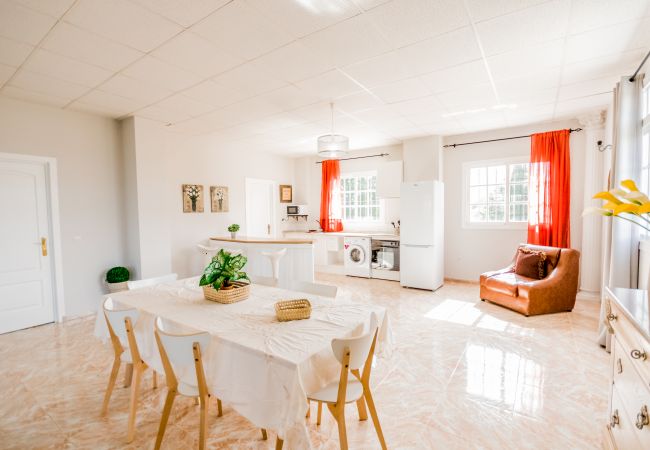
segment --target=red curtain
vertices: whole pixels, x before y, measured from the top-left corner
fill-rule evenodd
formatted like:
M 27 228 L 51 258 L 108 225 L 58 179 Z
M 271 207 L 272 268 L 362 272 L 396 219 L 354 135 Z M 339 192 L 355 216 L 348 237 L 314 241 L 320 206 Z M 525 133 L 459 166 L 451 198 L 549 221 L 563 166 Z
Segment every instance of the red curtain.
M 343 230 L 341 215 L 340 180 L 340 166 L 338 160 L 324 160 L 322 163 L 322 177 L 321 198 L 320 221 L 321 228 L 325 232 L 337 232 Z
M 530 204 L 528 230 L 528 243 L 532 244 L 566 248 L 570 247 L 570 157 L 569 140 L 570 130 L 561 130 L 535 134 L 531 135 L 531 145 L 529 193 Z

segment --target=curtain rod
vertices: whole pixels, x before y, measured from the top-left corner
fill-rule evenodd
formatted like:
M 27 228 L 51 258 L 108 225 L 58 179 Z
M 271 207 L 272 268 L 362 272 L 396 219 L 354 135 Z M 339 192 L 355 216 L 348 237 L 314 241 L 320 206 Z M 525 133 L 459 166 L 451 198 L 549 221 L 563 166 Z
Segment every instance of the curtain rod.
M 389 156 L 388 155 L 390 154 L 386 153 L 383 153 L 379 154 L 371 155 L 345 158 L 341 158 L 337 160 L 341 161 L 352 160 L 368 158 Z M 317 161 L 316 164 L 320 164 L 324 161 Z
M 636 79 L 635 78 L 650 56 L 650 50 L 643 59 L 642 61 L 634 73 L 629 80 L 631 82 L 632 82 Z
M 477 144 L 509 140 L 525 138 L 531 137 L 533 135 L 523 135 L 519 136 L 501 138 L 486 140 L 469 142 L 457 144 L 448 144 L 443 146 L 443 148 L 452 147 L 454 148 L 458 146 Z M 582 128 L 577 128 L 575 129 L 569 129 L 570 133 L 582 131 Z

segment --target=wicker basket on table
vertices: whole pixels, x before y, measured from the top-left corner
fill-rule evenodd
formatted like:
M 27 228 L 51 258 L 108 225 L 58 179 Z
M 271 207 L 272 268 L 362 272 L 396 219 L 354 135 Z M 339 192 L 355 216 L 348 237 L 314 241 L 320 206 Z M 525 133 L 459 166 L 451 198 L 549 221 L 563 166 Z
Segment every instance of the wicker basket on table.
M 231 289 L 224 289 L 216 290 L 210 285 L 203 286 L 203 290 L 205 299 L 211 301 L 224 304 L 229 304 L 238 302 L 247 299 L 250 294 L 250 284 L 238 281 L 231 283 L 235 286 Z
M 276 315 L 279 321 L 286 321 L 308 319 L 311 314 L 311 303 L 306 299 L 295 299 L 293 300 L 286 300 L 275 303 L 275 307 Z

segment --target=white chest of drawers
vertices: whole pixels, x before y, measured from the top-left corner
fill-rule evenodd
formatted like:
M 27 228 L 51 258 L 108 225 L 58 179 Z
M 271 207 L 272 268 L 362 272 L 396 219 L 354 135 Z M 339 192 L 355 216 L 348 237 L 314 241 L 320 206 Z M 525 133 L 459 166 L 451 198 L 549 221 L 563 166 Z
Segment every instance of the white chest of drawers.
M 622 450 L 650 449 L 650 322 L 649 313 L 650 307 L 646 291 L 620 288 L 606 288 L 607 312 L 606 322 L 612 335 L 611 355 L 611 380 L 609 408 L 609 422 L 606 427 L 605 440 L 606 448 Z

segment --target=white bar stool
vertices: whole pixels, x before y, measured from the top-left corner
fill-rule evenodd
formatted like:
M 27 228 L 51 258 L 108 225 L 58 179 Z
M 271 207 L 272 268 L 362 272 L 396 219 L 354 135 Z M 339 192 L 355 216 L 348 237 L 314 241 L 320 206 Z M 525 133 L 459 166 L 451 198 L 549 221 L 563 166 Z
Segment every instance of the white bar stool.
M 198 251 L 203 255 L 204 259 L 204 263 L 203 261 L 204 266 L 206 266 L 210 263 L 212 259 L 216 254 L 219 251 L 220 247 L 212 247 L 201 244 L 197 244 Z
M 268 257 L 270 259 L 272 267 L 272 276 L 275 280 L 279 280 L 280 259 L 287 254 L 287 248 L 282 249 L 277 251 L 271 252 L 261 252 L 261 255 Z

